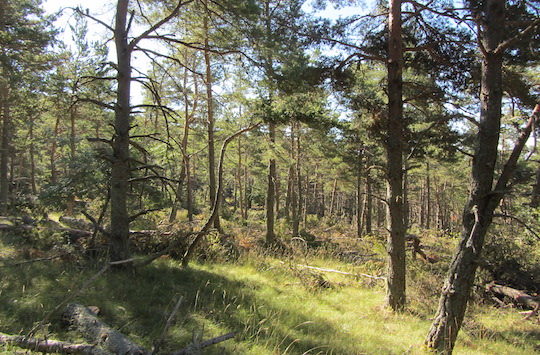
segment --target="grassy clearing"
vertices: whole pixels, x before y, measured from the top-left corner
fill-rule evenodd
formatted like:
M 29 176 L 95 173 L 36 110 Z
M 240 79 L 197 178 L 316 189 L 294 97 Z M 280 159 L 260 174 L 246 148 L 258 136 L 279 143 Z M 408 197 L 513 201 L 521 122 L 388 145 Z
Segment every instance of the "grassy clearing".
M 250 255 L 235 263 L 195 263 L 189 270 L 182 270 L 174 259 L 162 259 L 137 272 L 108 272 L 74 301 L 98 307 L 104 320 L 147 348 L 161 335 L 164 322 L 179 296 L 184 299 L 174 325 L 167 336 L 167 350 L 178 349 L 191 342 L 195 334 L 207 338 L 233 331 L 239 332 L 236 338 L 208 349 L 207 354 L 423 354 L 422 343 L 435 307 L 438 288 L 428 275 L 439 272 L 428 265 L 418 263 L 411 266 L 410 295 L 410 311 L 396 316 L 384 308 L 384 291 L 382 282 L 329 273 L 321 274 L 295 267 L 296 262 L 354 272 L 376 272 L 380 265 L 366 264 L 357 266 L 322 255 L 296 257 L 283 263 L 273 257 Z M 57 260 L 0 268 L 0 331 L 13 334 L 24 334 L 70 293 L 77 290 L 82 283 L 98 271 L 99 266 Z M 501 310 L 486 306 L 474 306 L 468 317 L 456 349 L 456 354 L 531 354 L 540 350 L 540 332 L 537 325 L 530 321 L 522 321 L 515 310 Z M 61 314 L 53 316 L 44 332 L 51 338 L 72 341 L 81 340 L 78 334 L 61 326 Z M 3 236 L 1 249 L 9 252 L 10 258 L 17 258 L 18 245 L 15 238 Z M 17 353 L 15 348 L 3 348 L 3 354 Z

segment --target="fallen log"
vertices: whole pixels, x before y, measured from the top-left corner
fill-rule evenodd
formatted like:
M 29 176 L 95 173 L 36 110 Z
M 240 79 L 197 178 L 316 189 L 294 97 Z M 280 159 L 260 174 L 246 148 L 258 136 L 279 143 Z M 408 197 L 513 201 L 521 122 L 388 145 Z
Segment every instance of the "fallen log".
M 43 353 L 81 354 L 86 355 L 106 355 L 110 353 L 98 348 L 94 345 L 86 344 L 75 344 L 61 341 L 46 339 L 38 339 L 29 337 L 5 334 L 6 333 L 0 333 L 0 344 L 11 345 L 17 346 L 17 347 Z
M 49 261 L 60 258 L 68 254 L 66 253 L 62 253 L 64 254 L 59 254 L 47 257 L 37 258 L 23 261 L 14 263 L 6 263 L 4 262 L 1 266 L 0 264 L 0 268 L 7 267 L 13 267 L 32 263 L 45 261 Z
M 69 304 L 64 314 L 64 319 L 80 331 L 87 341 L 94 343 L 103 348 L 107 351 L 113 354 L 138 355 L 148 354 L 148 351 L 132 341 L 121 333 L 113 329 L 109 326 L 98 319 L 96 315 L 88 308 L 79 304 Z
M 532 296 L 522 291 L 506 286 L 496 284 L 492 282 L 486 285 L 486 290 L 491 292 L 511 298 L 512 300 L 521 305 L 532 309 L 537 312 L 540 308 L 540 298 Z

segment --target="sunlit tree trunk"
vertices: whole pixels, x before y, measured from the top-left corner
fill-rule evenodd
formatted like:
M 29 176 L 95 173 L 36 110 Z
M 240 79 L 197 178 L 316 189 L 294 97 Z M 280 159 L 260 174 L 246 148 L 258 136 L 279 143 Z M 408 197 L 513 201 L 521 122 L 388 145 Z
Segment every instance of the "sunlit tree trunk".
M 540 118 L 533 114 L 520 135 L 507 162 L 504 166 L 495 186 L 493 185 L 499 142 L 503 88 L 502 90 L 502 68 L 504 48 L 502 41 L 505 34 L 505 0 L 487 0 L 481 10 L 483 18 L 479 33 L 482 57 L 480 100 L 480 120 L 475 145 L 475 152 L 472 165 L 472 184 L 468 201 L 464 210 L 462 219 L 463 223 L 462 238 L 451 264 L 442 292 L 437 313 L 426 340 L 427 346 L 435 351 L 448 354 L 452 353 L 455 342 L 463 321 L 474 280 L 485 237 L 493 218 L 494 210 L 498 207 L 508 188 L 509 182 L 516 167 L 519 157 L 532 130 L 534 121 Z

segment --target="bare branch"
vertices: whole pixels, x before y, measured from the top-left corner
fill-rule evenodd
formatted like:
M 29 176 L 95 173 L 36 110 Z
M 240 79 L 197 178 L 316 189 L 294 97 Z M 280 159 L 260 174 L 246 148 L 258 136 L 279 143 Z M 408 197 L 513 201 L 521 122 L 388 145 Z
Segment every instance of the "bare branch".
M 103 102 L 95 99 L 89 98 L 83 98 L 76 96 L 75 97 L 75 103 L 80 102 L 88 102 L 107 109 L 114 111 L 115 109 L 114 105 Z
M 136 214 L 129 217 L 129 221 L 132 222 L 138 218 L 149 213 L 162 210 L 162 208 L 152 208 L 154 209 L 149 209 L 141 211 L 137 213 Z
M 154 32 L 177 15 L 181 7 L 193 2 L 193 0 L 189 0 L 185 2 L 180 0 L 176 6 L 170 14 L 163 18 L 141 34 L 135 38 L 131 40 L 128 47 L 132 51 L 135 47 L 142 39 L 151 38 L 150 34 Z
M 109 30 L 109 31 L 114 32 L 114 28 L 107 24 L 101 20 L 91 15 L 87 12 L 83 12 L 81 8 L 79 7 L 75 7 L 77 8 L 69 8 L 76 12 L 83 16 L 84 16 L 103 26 Z

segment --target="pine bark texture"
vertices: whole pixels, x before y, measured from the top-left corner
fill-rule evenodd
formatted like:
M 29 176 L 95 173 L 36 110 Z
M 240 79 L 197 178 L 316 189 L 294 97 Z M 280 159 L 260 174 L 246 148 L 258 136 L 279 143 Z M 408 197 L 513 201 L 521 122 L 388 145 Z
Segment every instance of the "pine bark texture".
M 82 333 L 86 340 L 103 348 L 113 354 L 137 355 L 148 354 L 148 351 L 138 345 L 119 332 L 115 330 L 108 325 L 99 320 L 96 315 L 86 307 L 78 304 L 69 304 L 64 314 L 65 320 L 74 326 Z
M 388 238 L 387 251 L 389 256 L 388 261 L 387 292 L 387 303 L 395 312 L 403 309 L 406 301 L 405 290 L 405 228 L 403 218 L 403 107 L 402 93 L 403 83 L 402 77 L 403 65 L 403 55 L 401 13 L 401 0 L 391 0 L 389 14 L 389 55 L 387 67 L 388 71 L 388 108 L 386 149 L 387 157 L 388 201 L 388 228 L 390 232 Z
M 113 159 L 111 169 L 111 184 L 110 195 L 111 209 L 110 256 L 112 261 L 128 259 L 130 255 L 129 248 L 129 235 L 128 194 L 130 171 L 129 161 L 130 157 L 129 147 L 130 135 L 130 119 L 131 57 L 131 50 L 128 44 L 127 22 L 128 6 L 129 0 L 118 0 L 114 32 L 114 37 L 117 59 L 117 96 L 116 100 L 114 124 L 115 133 L 113 141 Z
M 451 354 L 464 317 L 474 280 L 485 237 L 493 218 L 494 212 L 507 191 L 509 182 L 516 167 L 519 157 L 536 121 L 538 121 L 538 115 L 534 113 L 521 133 L 494 187 L 494 174 L 498 151 L 501 118 L 502 96 L 502 68 L 504 48 L 500 47 L 504 36 L 505 0 L 487 0 L 483 8 L 484 18 L 483 28 L 479 36 L 483 47 L 480 101 L 481 105 L 480 119 L 472 168 L 472 181 L 471 192 L 462 217 L 463 228 L 461 241 L 451 264 L 442 292 L 437 313 L 426 340 L 426 345 L 439 353 Z

